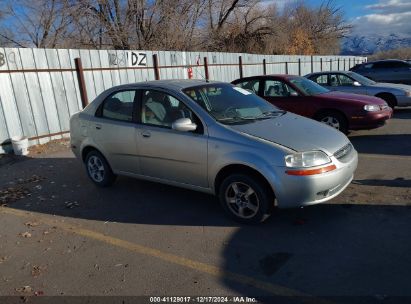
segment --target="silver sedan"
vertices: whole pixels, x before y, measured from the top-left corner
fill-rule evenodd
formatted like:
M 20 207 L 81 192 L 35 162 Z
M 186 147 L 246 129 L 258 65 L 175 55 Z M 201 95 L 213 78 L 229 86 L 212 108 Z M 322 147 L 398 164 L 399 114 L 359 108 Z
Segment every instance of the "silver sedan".
M 354 72 L 348 71 L 349 72 L 339 71 L 332 71 L 328 72 L 319 72 L 306 75 L 305 77 L 330 90 L 354 93 L 379 97 L 386 101 L 388 105 L 392 108 L 396 106 L 402 107 L 407 106 L 411 106 L 411 86 L 403 84 L 383 83 L 378 83 Z
M 114 87 L 104 92 L 82 111 L 72 116 L 70 121 L 71 147 L 75 155 L 84 163 L 88 176 L 96 185 L 104 187 L 112 184 L 118 174 L 167 184 L 217 195 L 225 211 L 235 219 L 245 223 L 260 222 L 267 218 L 275 207 L 285 208 L 310 205 L 328 201 L 343 191 L 351 181 L 357 165 L 357 153 L 345 135 L 326 125 L 279 109 L 247 90 L 225 83 L 194 80 L 170 80 L 139 83 Z

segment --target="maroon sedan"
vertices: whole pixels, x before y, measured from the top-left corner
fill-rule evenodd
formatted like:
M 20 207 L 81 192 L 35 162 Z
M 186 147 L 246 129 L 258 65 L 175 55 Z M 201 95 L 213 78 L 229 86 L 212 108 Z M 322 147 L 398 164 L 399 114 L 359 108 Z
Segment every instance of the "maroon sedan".
M 361 95 L 330 91 L 315 83 L 303 77 L 288 75 L 267 75 L 265 76 L 257 76 L 238 79 L 232 82 L 235 85 L 251 91 L 265 99 L 274 105 L 282 109 L 323 122 L 345 133 L 349 130 L 370 129 L 376 128 L 382 126 L 392 116 L 392 109 L 388 106 L 384 100 L 376 97 Z

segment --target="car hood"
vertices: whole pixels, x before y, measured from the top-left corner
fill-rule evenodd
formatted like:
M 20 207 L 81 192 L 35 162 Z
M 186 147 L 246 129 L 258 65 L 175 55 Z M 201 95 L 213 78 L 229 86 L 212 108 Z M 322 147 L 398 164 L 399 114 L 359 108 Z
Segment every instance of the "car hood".
M 299 152 L 315 150 L 321 150 L 329 155 L 333 155 L 337 151 L 349 142 L 348 138 L 342 133 L 324 124 L 292 113 L 287 112 L 283 115 L 269 119 L 253 121 L 247 124 L 230 125 L 230 127 L 240 132 L 278 144 Z
M 340 92 L 336 91 L 332 91 L 318 95 L 315 96 L 322 99 L 324 99 L 337 100 L 342 102 L 347 101 L 352 101 L 366 105 L 367 104 L 373 104 L 384 105 L 385 103 L 386 102 L 381 99 L 373 96 L 361 95 L 357 94 Z
M 369 86 L 372 87 L 376 87 L 385 88 L 398 89 L 404 91 L 411 91 L 411 86 L 409 85 L 402 84 L 386 83 L 377 83 Z

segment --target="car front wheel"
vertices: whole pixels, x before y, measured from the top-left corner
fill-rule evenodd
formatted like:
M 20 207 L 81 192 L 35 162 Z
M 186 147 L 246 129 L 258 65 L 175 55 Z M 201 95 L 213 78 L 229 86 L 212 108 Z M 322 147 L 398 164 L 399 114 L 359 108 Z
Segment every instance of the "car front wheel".
M 260 183 L 258 179 L 254 179 L 249 176 L 241 174 L 233 174 L 224 179 L 219 190 L 219 198 L 223 208 L 228 215 L 239 222 L 248 224 L 251 223 L 258 223 L 263 221 L 271 215 L 274 205 L 274 198 L 269 188 L 268 190 L 266 185 Z
M 322 113 L 316 116 L 316 120 L 317 120 L 338 130 L 346 134 L 348 131 L 348 124 L 346 118 L 341 114 L 337 112 L 333 112 L 332 111 L 328 112 Z
M 95 150 L 88 153 L 86 157 L 85 163 L 87 172 L 90 179 L 98 186 L 103 187 L 107 187 L 113 184 L 117 176 L 112 172 L 111 168 L 102 154 Z

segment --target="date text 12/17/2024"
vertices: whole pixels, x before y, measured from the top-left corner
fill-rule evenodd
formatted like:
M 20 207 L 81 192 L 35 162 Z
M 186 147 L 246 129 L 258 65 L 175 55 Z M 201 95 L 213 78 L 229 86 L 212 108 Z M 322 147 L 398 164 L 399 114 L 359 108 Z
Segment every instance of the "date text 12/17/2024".
M 255 303 L 259 302 L 254 298 L 252 297 L 236 296 L 197 296 L 193 297 L 187 296 L 175 296 L 177 297 L 169 296 L 162 296 L 154 297 L 156 296 L 148 298 L 150 303 Z

